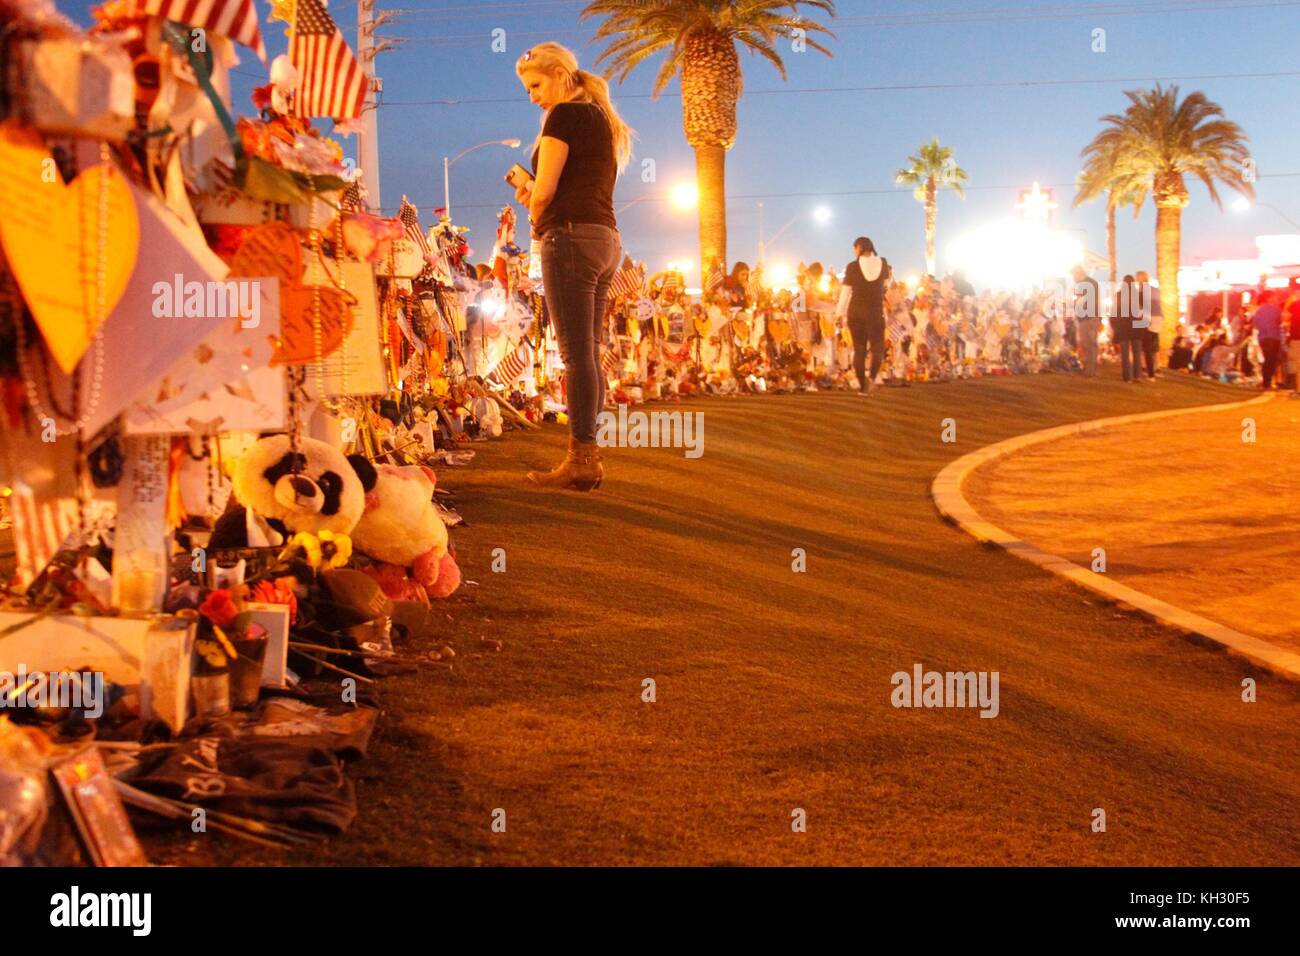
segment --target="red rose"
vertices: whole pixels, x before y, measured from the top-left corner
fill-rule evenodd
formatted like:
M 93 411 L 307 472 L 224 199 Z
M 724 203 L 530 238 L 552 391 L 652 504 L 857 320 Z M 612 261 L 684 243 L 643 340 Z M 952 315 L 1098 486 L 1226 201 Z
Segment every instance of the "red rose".
M 228 590 L 220 589 L 212 592 L 199 608 L 200 612 L 211 620 L 213 624 L 224 629 L 230 627 L 234 622 L 239 612 Z

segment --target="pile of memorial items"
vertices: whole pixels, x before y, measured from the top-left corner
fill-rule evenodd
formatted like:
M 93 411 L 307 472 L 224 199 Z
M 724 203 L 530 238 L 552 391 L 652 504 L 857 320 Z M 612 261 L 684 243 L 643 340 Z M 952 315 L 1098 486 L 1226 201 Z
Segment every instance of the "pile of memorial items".
M 417 666 L 402 646 L 418 636 L 452 657 L 455 634 L 440 632 L 430 608 L 462 587 L 452 530 L 461 520 L 438 472 L 472 458 L 472 443 L 536 424 L 513 406 L 482 341 L 470 346 L 470 317 L 484 286 L 470 268 L 465 232 L 444 218 L 426 232 L 409 202 L 391 219 L 372 210 L 341 144 L 365 99 L 348 47 L 319 3 L 275 1 L 271 13 L 291 35 L 300 14 L 335 30 L 339 75 L 301 70 L 293 51 L 267 64 L 255 0 L 231 0 L 184 9 L 196 22 L 170 21 L 144 0 L 114 0 L 96 9 L 88 31 L 70 22 L 46 0 L 0 0 L 0 536 L 13 539 L 0 606 L 0 862 L 138 863 L 144 859 L 132 823 L 207 830 L 284 848 L 347 828 L 357 803 L 343 766 L 366 752 L 383 676 Z M 230 69 L 251 55 L 269 77 L 238 118 L 230 93 Z M 519 275 L 523 254 L 502 242 L 503 281 Z M 536 322 L 515 324 L 517 338 L 534 335 Z

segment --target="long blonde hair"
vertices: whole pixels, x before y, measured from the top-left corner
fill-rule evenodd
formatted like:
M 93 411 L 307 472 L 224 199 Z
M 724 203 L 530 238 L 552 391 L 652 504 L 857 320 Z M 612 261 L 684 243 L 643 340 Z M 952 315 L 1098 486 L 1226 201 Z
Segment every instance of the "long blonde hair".
M 618 113 L 611 99 L 607 81 L 599 75 L 580 69 L 575 53 L 560 44 L 548 41 L 534 46 L 523 55 L 516 64 L 516 73 L 522 77 L 525 72 L 538 72 L 552 74 L 562 70 L 575 94 L 567 101 L 592 103 L 599 108 L 610 125 L 617 167 L 620 172 L 626 167 L 631 157 L 634 132 Z M 534 150 L 539 147 L 542 135 L 540 129 L 533 145 Z M 541 125 L 543 129 L 550 110 L 543 114 Z

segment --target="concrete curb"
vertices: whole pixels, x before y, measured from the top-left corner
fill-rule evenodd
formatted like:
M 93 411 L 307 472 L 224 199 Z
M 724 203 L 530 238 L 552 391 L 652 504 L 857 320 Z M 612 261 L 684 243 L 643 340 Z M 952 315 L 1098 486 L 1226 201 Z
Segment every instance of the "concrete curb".
M 989 445 L 961 457 L 946 466 L 933 481 L 930 494 L 941 515 L 980 541 L 1000 547 L 1013 555 L 1123 605 L 1134 608 L 1161 623 L 1207 641 L 1283 677 L 1300 681 L 1300 653 L 1289 651 L 1261 639 L 1247 635 L 1153 597 L 1065 559 L 1042 550 L 981 518 L 961 492 L 966 478 L 980 466 L 1037 444 L 1129 423 L 1200 412 L 1214 412 L 1249 407 L 1271 401 L 1272 395 L 1264 395 L 1245 401 L 1141 413 L 1094 420 L 1040 430 Z

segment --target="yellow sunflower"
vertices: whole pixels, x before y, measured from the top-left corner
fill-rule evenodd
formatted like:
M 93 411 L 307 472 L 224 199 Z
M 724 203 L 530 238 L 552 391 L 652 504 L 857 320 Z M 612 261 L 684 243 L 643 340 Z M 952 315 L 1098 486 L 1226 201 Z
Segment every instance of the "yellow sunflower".
M 322 558 L 322 551 L 321 544 L 317 537 L 308 532 L 299 532 L 292 536 L 285 549 L 290 553 L 300 552 L 309 565 L 314 569 L 320 566 Z
M 323 530 L 319 536 L 319 549 L 323 563 L 325 569 L 339 568 L 346 565 L 352 554 L 352 543 L 350 537 L 345 534 L 336 534 L 329 530 Z

